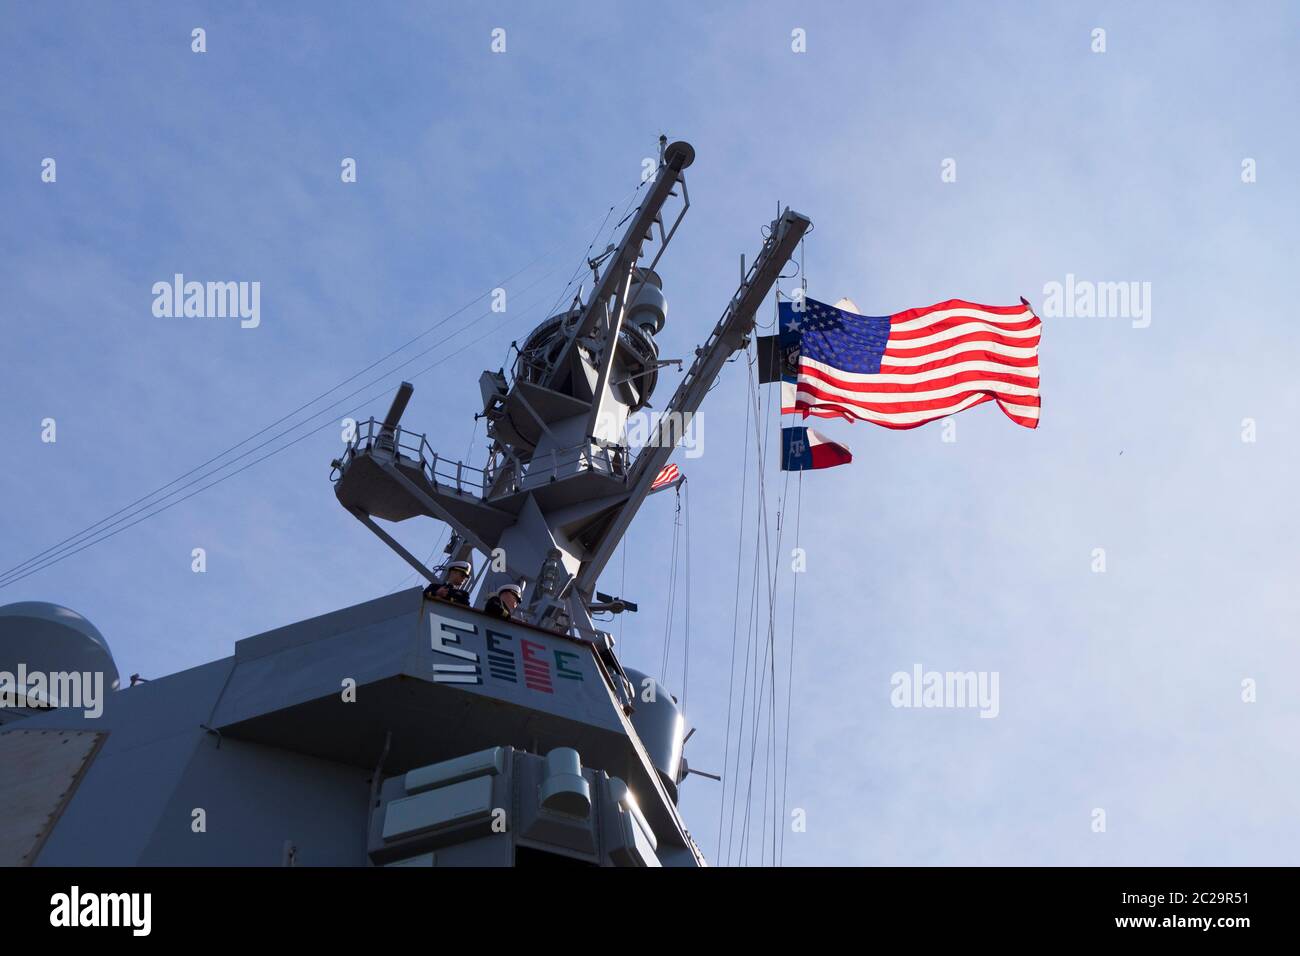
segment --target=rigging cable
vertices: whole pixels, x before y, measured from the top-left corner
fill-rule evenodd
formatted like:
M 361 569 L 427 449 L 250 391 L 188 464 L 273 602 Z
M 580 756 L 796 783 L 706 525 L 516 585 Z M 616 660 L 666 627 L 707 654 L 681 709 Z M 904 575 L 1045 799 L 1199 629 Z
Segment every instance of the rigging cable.
M 784 861 L 784 838 L 787 827 L 789 759 L 789 746 L 792 709 L 795 649 L 797 630 L 797 598 L 799 578 L 806 568 L 802 563 L 799 569 L 792 568 L 790 645 L 787 675 L 787 702 L 785 726 L 784 757 L 781 788 L 781 832 L 778 862 L 781 866 Z M 795 549 L 801 549 L 802 469 L 796 478 L 795 537 Z M 803 302 L 807 302 L 806 237 L 800 239 L 800 271 Z M 801 562 L 805 556 L 800 554 Z
M 768 780 L 772 762 L 771 756 L 776 738 L 776 729 L 773 723 L 775 708 L 775 643 L 776 581 L 780 566 L 779 552 L 783 531 L 782 508 L 788 486 L 789 472 L 785 471 L 785 487 L 777 505 L 777 536 L 775 549 L 770 546 L 765 527 L 766 583 L 768 594 L 768 612 L 767 639 L 764 643 L 764 655 L 761 667 L 756 667 L 756 711 L 754 728 L 751 737 L 750 792 L 752 796 L 753 775 L 757 752 L 758 731 L 764 706 L 764 691 L 770 691 L 771 705 L 768 711 L 768 739 L 765 743 L 764 763 L 763 803 L 760 815 L 760 864 L 766 849 Z M 744 845 L 748 846 L 748 828 L 752 813 L 747 802 Z M 775 564 L 771 561 L 774 552 L 777 556 Z M 769 687 L 769 668 L 772 682 Z
M 756 517 L 753 568 L 750 584 L 750 595 L 747 601 L 748 616 L 745 631 L 744 666 L 741 676 L 741 699 L 736 732 L 735 784 L 733 788 L 728 824 L 727 861 L 731 862 L 731 853 L 736 834 L 736 820 L 740 770 L 744 744 L 748 699 L 751 652 L 754 643 L 753 628 L 756 612 L 759 552 L 760 523 L 765 520 L 765 511 L 759 502 L 759 506 Z M 757 476 L 756 496 L 763 487 L 762 465 L 763 461 L 762 446 L 766 439 L 766 419 L 762 433 L 758 430 L 759 413 L 753 378 L 753 362 L 752 358 L 747 364 L 748 378 L 747 406 L 752 404 L 754 412 L 754 446 L 756 451 L 755 468 Z
M 665 620 L 664 639 L 661 661 L 660 683 L 666 687 L 668 683 L 668 670 L 671 642 L 671 629 L 676 602 L 677 574 L 679 561 L 682 506 L 681 495 L 681 484 L 675 489 L 676 497 L 676 505 L 674 514 L 670 564 L 666 591 L 668 598 Z
M 160 499 L 121 518 L 102 528 L 79 546 L 48 558 L 18 574 L 12 574 L 0 582 L 1 589 L 55 564 L 167 510 L 176 505 L 200 493 L 297 444 L 327 427 L 334 427 L 333 417 L 318 425 L 296 438 L 218 479 L 201 486 L 194 491 L 153 510 L 148 511 L 186 488 L 214 475 L 256 451 L 302 427 L 326 412 L 332 412 L 353 396 L 363 391 L 368 386 L 363 386 L 321 411 L 317 412 L 208 473 L 194 479 Z M 481 335 L 460 348 L 412 374 L 412 378 L 418 377 L 480 342 L 500 330 L 504 322 L 489 329 Z M 354 408 L 349 414 L 358 414 L 372 402 L 387 394 L 392 388 L 387 386 Z M 432 350 L 432 346 L 398 366 L 400 368 Z M 387 377 L 395 368 L 367 384 L 373 385 Z M 143 511 L 149 512 L 126 524 L 121 523 Z M 111 532 L 107 529 L 115 525 L 121 525 Z
M 261 448 L 303 426 L 323 412 L 317 411 L 264 442 L 152 501 L 158 495 L 197 472 L 201 472 L 210 465 L 318 402 L 357 378 L 385 362 L 444 325 L 493 291 L 487 290 L 382 357 L 244 439 L 176 478 L 26 560 L 0 573 L 0 589 L 37 572 L 112 536 L 101 534 L 128 519 L 160 504 L 183 490 L 217 473 Z M 497 287 L 519 276 L 556 253 L 560 249 L 558 245 L 543 253 L 499 283 Z M 418 353 L 407 361 L 385 372 L 381 378 L 389 375 L 437 347 L 437 345 Z M 587 249 L 588 253 L 604 229 L 614 208 L 612 204 Z M 376 378 L 327 408 L 332 410 L 354 395 L 380 380 Z M 474 327 L 480 319 L 487 317 L 489 313 L 483 313 L 470 325 L 460 330 L 462 332 Z M 565 293 L 582 269 L 581 263 L 565 288 Z M 542 280 L 538 279 L 521 291 L 527 292 Z M 540 278 L 547 278 L 557 270 L 553 267 Z M 231 477 L 246 469 L 241 468 L 225 477 Z M 140 522 L 133 522 L 117 530 L 122 530 Z M 146 516 L 151 517 L 166 509 L 161 509 Z M 633 198 L 641 186 L 632 191 Z M 186 500 L 193 495 L 188 495 L 178 500 Z M 256 461 L 266 460 L 267 455 Z M 211 487 L 215 482 L 202 487 Z
M 754 668 L 754 683 L 755 691 L 751 753 L 744 814 L 742 821 L 737 859 L 748 859 L 747 851 L 750 813 L 751 814 L 757 727 L 761 718 L 762 707 L 757 633 L 759 538 L 761 532 L 767 557 L 766 568 L 770 572 L 770 535 L 766 502 L 766 449 L 769 443 L 770 416 L 761 416 L 763 420 L 761 439 L 756 430 L 757 474 L 758 481 L 757 500 L 759 519 L 755 526 L 754 564 L 750 608 L 750 618 L 747 628 L 746 662 L 742 687 L 741 721 L 738 730 L 737 775 L 745 741 L 745 712 L 749 692 L 751 649 Z M 750 399 L 754 406 L 756 419 L 760 417 L 759 399 L 753 375 L 753 361 L 749 366 L 749 385 Z M 733 790 L 733 831 L 736 792 Z
M 691 564 L 691 529 L 689 491 L 689 482 L 684 478 L 679 486 L 682 490 L 685 503 L 684 535 L 685 567 L 685 589 L 683 671 L 681 701 L 681 710 L 684 718 L 687 712 L 687 705 L 689 689 L 690 641 L 691 617 L 691 589 L 692 585 Z
M 756 614 L 753 622 L 754 674 L 754 710 L 750 743 L 750 753 L 746 804 L 742 827 L 741 851 L 748 864 L 752 847 L 750 837 L 753 808 L 753 787 L 755 778 L 758 735 L 764 711 L 764 691 L 767 685 L 767 672 L 770 649 L 765 641 L 762 663 L 758 658 L 759 639 L 757 630 L 758 619 Z M 772 554 L 770 526 L 766 505 L 766 484 L 764 471 L 760 468 L 760 505 L 764 518 L 762 526 L 764 559 L 764 580 L 768 594 L 768 616 L 770 621 L 772 611 L 772 597 L 769 582 L 772 574 Z M 762 457 L 765 470 L 768 427 L 770 420 L 771 391 L 768 397 L 768 414 L 765 418 L 765 437 Z M 779 528 L 780 505 L 778 499 L 777 514 Z M 756 577 L 755 609 L 758 601 Z M 764 783 L 764 797 L 767 790 Z M 765 828 L 765 819 L 761 824 Z
M 750 766 L 745 815 L 742 824 L 741 852 L 748 861 L 749 826 L 752 815 L 751 807 L 759 728 L 764 707 L 763 692 L 768 690 L 770 701 L 767 717 L 768 736 L 764 750 L 763 804 L 760 815 L 760 864 L 765 854 L 767 831 L 767 809 L 769 776 L 772 784 L 772 820 L 773 864 L 776 860 L 777 826 L 776 776 L 775 771 L 778 731 L 776 716 L 777 677 L 775 669 L 776 647 L 777 580 L 780 566 L 780 548 L 784 529 L 783 510 L 788 497 L 789 471 L 783 468 L 784 478 L 782 491 L 777 503 L 777 539 L 774 551 L 771 547 L 766 518 L 766 487 L 760 469 L 760 504 L 764 518 L 764 547 L 766 558 L 766 580 L 768 595 L 768 625 L 762 666 L 757 665 L 757 640 L 754 641 L 755 657 L 755 714 L 750 746 Z M 779 299 L 781 294 L 778 286 L 774 304 L 779 320 Z M 772 398 L 769 392 L 769 411 Z M 757 409 L 757 395 L 753 398 Z M 776 564 L 771 558 L 776 553 Z
M 83 536 L 125 511 L 145 501 L 239 448 L 324 398 L 361 375 L 379 365 L 446 323 L 486 296 L 492 294 L 489 289 L 394 350 L 251 435 L 192 469 L 111 514 L 41 552 L 29 559 L 4 571 L 4 576 L 34 563 L 42 557 Z M 550 255 L 555 250 L 550 250 L 504 280 L 508 282 Z
M 603 234 L 617 203 L 609 207 L 602 222 L 589 242 L 583 257 L 551 307 L 545 314 L 544 318 L 553 315 L 582 271 L 583 267 L 589 259 L 589 255 L 596 242 Z M 427 567 L 451 531 L 451 525 L 445 524 L 437 542 L 424 563 Z M 479 418 L 476 414 L 469 446 L 465 455 L 465 460 L 469 460 L 472 455 L 474 438 L 476 437 Z M 417 576 L 413 571 L 388 593 L 392 593 L 406 585 L 406 582 Z M 507 351 L 503 366 L 509 363 L 511 350 L 519 354 L 517 343 L 512 342 Z M 629 204 L 641 186 L 639 186 L 630 193 Z M 626 566 L 626 557 L 624 553 L 624 577 Z M 622 635 L 622 624 L 620 620 L 620 639 Z
M 719 803 L 718 842 L 715 857 L 722 859 L 722 831 L 726 805 L 726 795 L 727 785 L 731 778 L 727 771 L 730 754 L 731 721 L 733 711 L 737 634 L 743 546 L 746 512 L 749 440 L 751 425 L 750 404 L 747 398 L 745 404 L 746 415 L 742 451 L 742 494 L 740 502 L 735 592 L 733 602 L 733 626 L 729 673 L 727 721 L 724 739 L 723 785 Z
M 787 696 L 787 700 L 781 806 L 782 822 L 779 861 L 779 866 L 784 864 L 784 838 L 787 820 L 788 802 L 789 746 L 793 689 L 794 659 L 797 625 L 797 593 L 800 573 L 793 574 L 791 610 L 791 626 Z M 800 542 L 802 483 L 802 470 L 796 479 L 795 540 L 796 549 L 800 547 Z

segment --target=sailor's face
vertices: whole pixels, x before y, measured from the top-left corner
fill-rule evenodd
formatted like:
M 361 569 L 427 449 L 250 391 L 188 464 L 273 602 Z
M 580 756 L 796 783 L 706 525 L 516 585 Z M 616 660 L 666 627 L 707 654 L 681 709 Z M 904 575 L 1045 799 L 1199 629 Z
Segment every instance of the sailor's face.
M 453 587 L 459 588 L 466 581 L 467 576 L 463 570 L 459 569 L 453 569 L 449 572 L 448 579 L 448 584 Z
M 519 605 L 519 599 L 512 591 L 506 591 L 501 593 L 500 598 L 503 604 L 508 610 L 512 611 Z

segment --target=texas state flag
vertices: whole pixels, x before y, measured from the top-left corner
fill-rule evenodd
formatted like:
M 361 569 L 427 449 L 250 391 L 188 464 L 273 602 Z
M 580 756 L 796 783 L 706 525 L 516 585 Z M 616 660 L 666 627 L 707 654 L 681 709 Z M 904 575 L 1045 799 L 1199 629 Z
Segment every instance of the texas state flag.
M 804 427 L 783 427 L 782 432 L 782 470 L 793 471 L 828 468 L 849 463 L 853 460 L 851 453 L 847 447 L 826 438 L 814 430 Z

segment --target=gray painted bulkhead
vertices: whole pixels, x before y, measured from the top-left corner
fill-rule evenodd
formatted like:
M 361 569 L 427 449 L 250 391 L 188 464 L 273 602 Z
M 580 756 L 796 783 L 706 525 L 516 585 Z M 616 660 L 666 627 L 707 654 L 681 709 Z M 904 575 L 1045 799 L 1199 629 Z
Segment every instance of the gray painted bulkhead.
M 35 865 L 286 865 L 372 865 L 367 842 L 378 823 L 371 806 L 371 779 L 382 758 L 381 785 L 389 790 L 409 771 L 495 747 L 513 748 L 518 768 L 509 778 L 526 779 L 554 748 L 575 749 L 598 794 L 626 785 L 658 845 L 657 861 L 667 865 L 703 865 L 702 857 L 683 827 L 670 794 L 636 735 L 612 678 L 590 644 L 525 625 L 492 619 L 469 608 L 424 599 L 414 588 L 239 641 L 233 656 L 110 694 L 98 720 L 71 709 L 44 711 L 6 725 L 3 732 L 55 729 L 101 732 L 105 738 L 50 828 Z M 439 864 L 498 863 L 452 845 L 440 852 Z M 355 680 L 355 701 L 344 702 L 344 681 Z M 197 808 L 205 814 L 205 833 L 193 828 Z M 596 808 L 612 806 L 610 797 L 600 796 Z

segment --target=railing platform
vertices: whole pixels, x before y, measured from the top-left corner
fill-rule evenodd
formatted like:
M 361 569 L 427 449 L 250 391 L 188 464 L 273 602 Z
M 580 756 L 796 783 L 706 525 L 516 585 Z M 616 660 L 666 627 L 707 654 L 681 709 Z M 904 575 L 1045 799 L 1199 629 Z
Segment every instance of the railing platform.
M 628 460 L 619 450 L 586 445 L 537 455 L 527 462 L 502 456 L 485 469 L 438 456 L 423 434 L 397 428 L 387 432 L 376 419 L 359 424 L 357 433 L 336 465 L 335 494 L 344 506 L 393 523 L 418 516 L 441 517 L 420 500 L 422 494 L 468 524 L 481 529 L 484 540 L 491 540 L 511 523 L 531 493 L 546 510 L 617 495 L 627 487 Z M 395 469 L 415 490 L 393 477 L 390 468 Z

